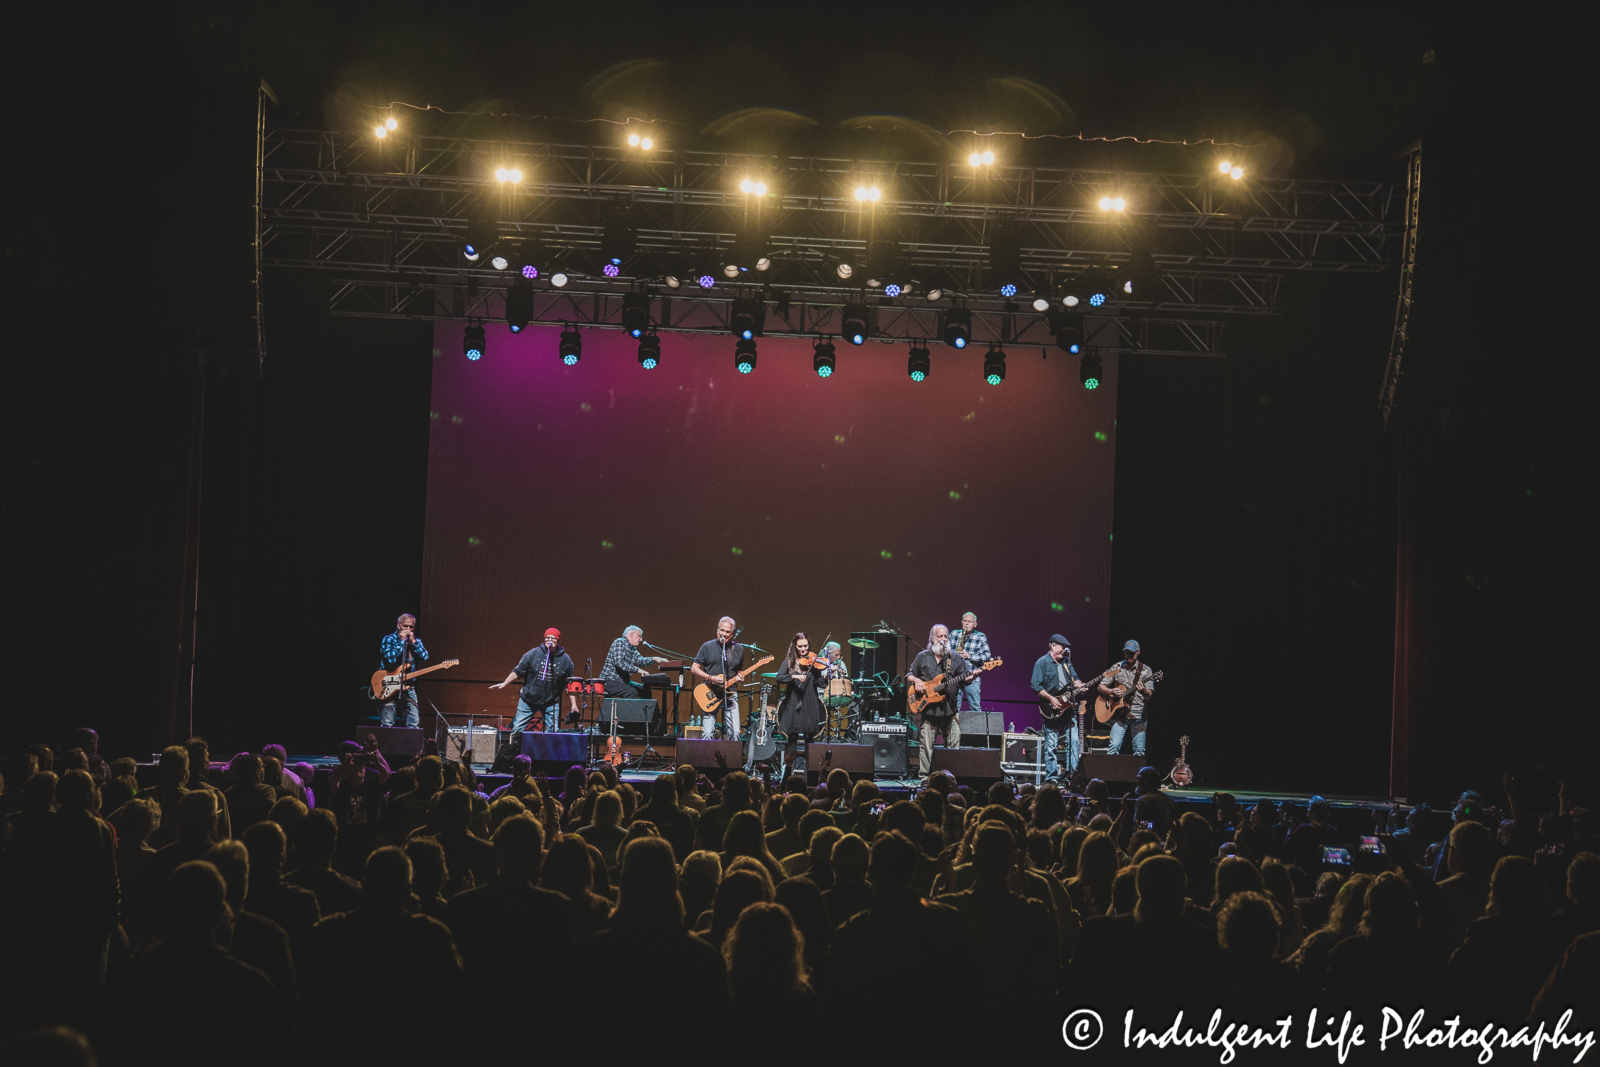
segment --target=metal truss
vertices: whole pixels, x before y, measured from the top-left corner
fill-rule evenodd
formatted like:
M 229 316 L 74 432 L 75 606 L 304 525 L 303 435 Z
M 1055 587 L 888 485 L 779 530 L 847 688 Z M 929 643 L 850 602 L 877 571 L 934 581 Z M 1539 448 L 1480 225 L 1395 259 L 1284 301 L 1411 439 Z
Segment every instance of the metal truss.
M 1024 293 L 1051 293 L 1057 283 L 1093 267 L 1146 268 L 1139 293 L 1113 302 L 1120 316 L 1182 323 L 1203 316 L 1276 313 L 1279 281 L 1286 271 L 1380 271 L 1398 257 L 1405 230 L 1404 190 L 1388 183 L 1117 172 L 1065 167 L 969 167 L 956 162 L 896 162 L 692 152 L 649 154 L 625 148 L 426 137 L 376 139 L 324 131 L 269 130 L 263 135 L 263 261 L 271 266 L 330 271 L 338 280 L 335 312 L 369 314 L 394 302 L 364 295 L 387 286 L 397 292 L 506 284 L 506 274 L 464 260 L 458 250 L 470 216 L 489 211 L 506 246 L 531 247 L 585 283 L 617 291 L 690 271 L 711 273 L 721 285 L 729 251 L 742 239 L 759 239 L 773 269 L 736 280 L 810 308 L 878 299 L 862 282 L 864 261 L 890 246 L 894 273 L 918 292 L 882 314 L 917 321 L 930 315 L 920 297 L 932 287 L 962 298 L 979 322 L 1013 313 L 992 290 L 988 244 L 1002 233 L 1018 244 Z M 599 245 L 604 224 L 623 212 L 636 238 L 616 281 L 600 278 Z M 495 182 L 495 169 L 515 166 L 526 175 L 521 185 Z M 1129 209 L 1117 214 L 1097 207 L 1101 196 L 1123 197 Z M 881 199 L 862 203 L 853 193 L 860 184 L 880 188 Z M 738 191 L 745 178 L 765 183 L 764 197 Z M 564 297 L 540 280 L 541 305 Z M 835 272 L 840 261 L 858 265 L 849 282 Z
M 472 321 L 505 321 L 505 292 L 501 288 L 469 294 L 465 286 L 429 287 L 382 280 L 336 279 L 329 309 L 335 314 L 359 317 L 445 319 Z M 1107 352 L 1213 356 L 1224 354 L 1225 320 L 1109 314 L 1085 316 L 1083 326 L 1086 347 Z M 624 292 L 599 286 L 535 292 L 530 323 L 620 330 Z M 691 292 L 657 294 L 651 305 L 651 327 L 658 332 L 726 335 L 732 339 L 731 310 L 740 291 L 731 288 L 707 295 Z M 1037 347 L 1048 353 L 1057 349 L 1044 315 L 1029 310 L 999 311 L 972 308 L 969 350 L 980 351 L 988 346 Z M 943 308 L 922 301 L 868 305 L 873 320 L 871 341 L 941 343 Z M 842 304 L 792 300 L 767 306 L 758 336 L 820 339 L 839 335 Z

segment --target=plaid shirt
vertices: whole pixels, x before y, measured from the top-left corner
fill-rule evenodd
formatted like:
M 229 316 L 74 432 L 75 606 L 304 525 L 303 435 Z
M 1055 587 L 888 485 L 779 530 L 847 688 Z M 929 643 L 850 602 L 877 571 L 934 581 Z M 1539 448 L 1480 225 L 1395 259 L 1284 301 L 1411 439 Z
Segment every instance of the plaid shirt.
M 990 647 L 985 634 L 975 629 L 968 635 L 959 629 L 951 634 L 951 647 L 956 649 L 975 667 L 993 658 Z M 962 636 L 966 638 L 963 646 Z
M 606 681 L 627 681 L 626 673 L 635 670 L 645 670 L 649 665 L 647 661 L 649 657 L 644 656 L 624 637 L 619 637 L 613 641 L 608 651 L 600 677 Z
M 383 638 L 380 645 L 380 657 L 383 670 L 393 672 L 405 659 L 405 645 L 397 633 L 390 633 Z M 414 639 L 412 646 L 412 663 L 422 663 L 428 660 L 428 653 L 420 639 Z

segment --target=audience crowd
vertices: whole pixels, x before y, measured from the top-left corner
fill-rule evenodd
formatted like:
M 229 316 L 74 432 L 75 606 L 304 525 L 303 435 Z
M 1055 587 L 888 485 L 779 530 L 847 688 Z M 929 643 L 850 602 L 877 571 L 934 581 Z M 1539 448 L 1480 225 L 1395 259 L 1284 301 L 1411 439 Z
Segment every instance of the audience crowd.
M 571 768 L 559 786 L 539 780 L 519 757 L 507 784 L 485 794 L 470 767 L 428 756 L 392 769 L 374 744 L 344 743 L 337 767 L 321 779 L 274 744 L 214 766 L 203 738 L 167 748 L 143 786 L 133 759 L 104 760 L 93 730 L 80 730 L 63 753 L 38 745 L 0 765 L 0 953 L 6 959 L 0 1061 L 121 1064 L 200 1057 L 273 1064 L 300 1049 L 334 1062 L 625 1048 L 702 1033 L 779 1060 L 839 1049 L 948 1054 L 1060 1049 L 1061 1018 L 1089 1004 L 1118 1026 L 1127 1007 L 1163 1029 L 1177 1007 L 1203 1022 L 1215 1005 L 1260 1025 L 1313 1005 L 1378 1019 L 1383 1005 L 1515 1026 L 1593 1005 L 1600 978 L 1600 864 L 1591 814 L 1561 800 L 1555 813 L 1523 813 L 1508 777 L 1506 812 L 1467 792 L 1450 811 L 1413 808 L 1399 826 L 1313 798 L 1307 807 L 1215 795 L 1210 817 L 1177 808 L 1149 768 L 1125 799 L 1092 781 L 1082 797 L 999 781 L 981 795 L 942 772 L 911 798 L 889 802 L 872 782 L 835 770 L 813 788 L 797 776 L 771 786 L 740 771 L 662 773 L 643 791 L 619 781 L 613 767 Z M 842 1026 L 824 1044 L 822 1018 Z

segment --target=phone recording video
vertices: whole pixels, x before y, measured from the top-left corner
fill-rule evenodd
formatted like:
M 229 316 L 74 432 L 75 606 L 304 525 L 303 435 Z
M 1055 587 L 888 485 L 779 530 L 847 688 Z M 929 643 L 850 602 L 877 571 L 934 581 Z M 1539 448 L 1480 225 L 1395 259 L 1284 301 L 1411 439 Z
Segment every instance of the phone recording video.
M 1382 841 L 1378 836 L 1361 835 L 1360 840 L 1359 851 L 1382 856 L 1385 851 Z
M 1340 847 L 1324 846 L 1322 850 L 1322 860 L 1324 864 L 1329 866 L 1348 867 L 1352 864 L 1351 854 L 1348 849 Z

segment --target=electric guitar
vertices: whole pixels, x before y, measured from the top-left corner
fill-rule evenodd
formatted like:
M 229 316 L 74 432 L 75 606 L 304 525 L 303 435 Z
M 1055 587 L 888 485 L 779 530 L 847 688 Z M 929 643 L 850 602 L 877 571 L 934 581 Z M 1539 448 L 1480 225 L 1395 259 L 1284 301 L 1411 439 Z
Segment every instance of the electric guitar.
M 456 666 L 460 662 L 457 658 L 421 669 L 408 669 L 403 665 L 393 672 L 381 669 L 373 674 L 370 685 L 373 700 L 388 700 L 415 679 L 431 672 Z
M 1142 681 L 1144 665 L 1140 662 L 1136 667 L 1135 680 L 1131 687 L 1122 687 L 1121 693 L 1109 697 L 1103 694 L 1097 695 L 1094 712 L 1096 723 L 1109 723 L 1113 718 L 1131 708 L 1132 697 Z M 1102 674 L 1102 681 L 1106 684 L 1110 684 L 1110 680 L 1117 673 L 1118 667 L 1114 666 Z M 1158 683 L 1162 680 L 1165 672 L 1157 671 L 1152 674 L 1152 681 Z
M 914 687 L 907 693 L 907 704 L 908 712 L 914 714 L 923 712 L 931 705 L 945 701 L 947 695 L 941 691 L 947 677 L 942 673 L 933 679 L 923 683 L 923 691 L 919 694 Z M 997 658 L 985 662 L 978 667 L 962 675 L 963 683 L 980 673 L 1001 665 L 1004 660 Z
M 1078 687 L 1086 684 L 1081 682 L 1075 683 L 1069 679 L 1066 684 L 1040 693 L 1038 705 L 1044 723 L 1053 728 L 1066 721 L 1068 717 L 1076 713 L 1081 714 L 1085 692 L 1079 692 Z M 1062 698 L 1063 706 L 1058 708 L 1051 702 L 1050 697 Z
M 1193 784 L 1193 773 L 1186 761 L 1186 747 L 1190 740 L 1189 736 L 1185 735 L 1180 738 L 1181 753 L 1168 777 L 1178 786 L 1187 786 Z
M 693 703 L 702 715 L 719 715 L 724 705 L 726 692 L 740 684 L 749 673 L 775 660 L 775 656 L 768 655 L 730 677 L 723 686 L 716 686 L 703 682 L 695 686 L 693 692 Z

